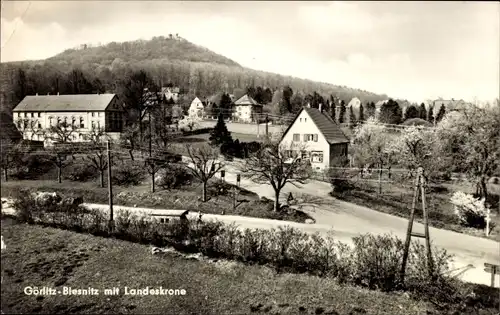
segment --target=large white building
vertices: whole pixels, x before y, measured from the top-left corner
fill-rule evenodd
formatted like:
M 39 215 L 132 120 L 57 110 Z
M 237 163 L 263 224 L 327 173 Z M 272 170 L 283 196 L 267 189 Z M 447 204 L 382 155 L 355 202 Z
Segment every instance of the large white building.
M 85 134 L 90 133 L 94 129 L 100 128 L 112 139 L 118 139 L 123 128 L 123 110 L 118 101 L 116 94 L 82 94 L 80 95 L 58 95 L 26 96 L 13 110 L 13 122 L 22 133 L 24 139 L 31 140 L 49 142 L 52 137 L 47 131 L 53 126 L 63 123 L 71 125 L 74 131 L 71 135 L 71 140 L 77 142 L 86 141 Z
M 304 107 L 297 115 L 283 135 L 280 144 L 284 148 L 289 149 L 298 148 L 302 150 L 302 159 L 310 159 L 313 170 L 324 170 L 329 168 L 338 157 L 347 157 L 349 140 L 337 124 L 329 116 L 314 108 Z
M 197 97 L 194 97 L 196 98 L 192 101 L 188 110 L 189 117 L 194 118 L 194 117 L 201 118 L 203 117 L 204 113 L 204 105 L 202 101 Z

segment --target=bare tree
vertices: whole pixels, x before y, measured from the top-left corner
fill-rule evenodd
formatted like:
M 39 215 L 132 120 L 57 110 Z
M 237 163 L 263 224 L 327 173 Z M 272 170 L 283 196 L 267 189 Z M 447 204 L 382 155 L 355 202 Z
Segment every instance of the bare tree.
M 34 134 L 35 134 L 37 130 L 38 122 L 37 120 L 32 120 L 28 118 L 19 118 L 16 122 L 17 127 L 25 139 L 28 135 L 31 141 L 32 139 Z
M 131 160 L 134 161 L 134 157 L 133 152 L 138 145 L 140 144 L 139 136 L 139 128 L 137 124 L 134 124 L 127 126 L 124 131 L 121 135 L 120 139 L 123 145 L 127 147 Z
M 223 163 L 217 161 L 219 151 L 213 148 L 208 145 L 204 145 L 199 147 L 193 147 L 187 144 L 186 147 L 189 159 L 188 168 L 193 175 L 195 177 L 201 181 L 203 185 L 203 194 L 202 201 L 205 202 L 207 201 L 207 184 L 210 179 L 219 171 L 224 167 Z
M 280 145 L 279 143 L 269 141 L 263 145 L 261 149 L 246 160 L 242 170 L 243 175 L 258 183 L 269 184 L 273 187 L 275 194 L 275 199 L 274 210 L 279 212 L 280 208 L 279 198 L 282 188 L 289 184 L 297 186 L 297 183 L 304 184 L 310 178 L 312 171 L 309 160 L 302 159 L 302 153 L 305 148 L 303 145 L 286 144 Z
M 2 141 L 0 159 L 0 163 L 1 167 L 4 171 L 4 178 L 7 183 L 8 179 L 8 171 L 9 169 L 18 167 L 21 161 L 22 157 L 22 150 L 20 146 L 10 141 Z
M 108 167 L 107 154 L 107 150 L 104 141 L 108 139 L 107 135 L 102 128 L 92 128 L 90 132 L 85 135 L 86 140 L 90 140 L 90 144 L 88 146 L 84 146 L 89 153 L 87 154 L 86 158 L 90 163 L 91 167 L 98 171 L 100 175 L 100 186 L 104 188 L 104 173 Z
M 53 141 L 53 146 L 49 150 L 52 156 L 51 160 L 58 169 L 58 183 L 62 183 L 62 169 L 70 163 L 67 158 L 69 155 L 73 155 L 73 151 L 74 147 L 70 146 L 74 136 L 78 129 L 74 126 L 65 122 L 63 122 L 51 127 L 46 131 L 47 138 Z

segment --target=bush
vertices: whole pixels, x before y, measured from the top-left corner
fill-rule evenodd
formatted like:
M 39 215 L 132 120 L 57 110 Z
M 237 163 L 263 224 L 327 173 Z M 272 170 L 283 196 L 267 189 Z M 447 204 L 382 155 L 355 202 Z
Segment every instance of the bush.
M 88 165 L 84 164 L 78 164 L 70 167 L 65 171 L 63 176 L 64 178 L 72 181 L 76 181 L 85 182 L 89 180 L 94 179 L 98 176 L 97 175 L 94 169 Z
M 483 229 L 486 227 L 486 218 L 487 212 L 484 199 L 480 200 L 473 197 L 472 195 L 461 192 L 455 192 L 450 200 L 455 208 L 454 212 L 460 223 L 461 224 L 468 227 Z
M 128 186 L 139 185 L 145 177 L 144 168 L 134 163 L 135 164 L 128 163 L 120 164 L 112 168 L 112 176 L 113 184 L 121 186 Z
M 171 164 L 165 169 L 160 173 L 160 177 L 158 181 L 159 186 L 165 189 L 172 189 L 180 187 L 186 185 L 188 185 L 195 180 L 193 176 L 184 166 L 177 164 Z
M 215 181 L 214 182 L 208 189 L 209 194 L 215 196 L 224 196 L 228 195 L 233 187 L 234 186 L 221 179 L 219 179 Z
M 45 174 L 49 171 L 54 168 L 54 166 L 50 159 L 50 156 L 43 152 L 30 152 L 32 153 L 26 154 L 22 157 L 20 165 L 17 169 L 11 176 L 17 179 L 36 179 L 41 175 Z
M 261 143 L 255 141 L 251 142 L 241 142 L 237 139 L 232 142 L 228 142 L 221 145 L 220 151 L 223 156 L 227 158 L 245 158 L 254 153 L 258 152 L 261 147 Z

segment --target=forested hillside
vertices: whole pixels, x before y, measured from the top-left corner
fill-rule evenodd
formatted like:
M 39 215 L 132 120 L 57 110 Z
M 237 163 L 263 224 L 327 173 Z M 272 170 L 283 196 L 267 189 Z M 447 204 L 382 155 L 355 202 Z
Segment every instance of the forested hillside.
M 203 98 L 221 92 L 232 93 L 236 90 L 246 90 L 250 87 L 261 87 L 275 92 L 289 86 L 294 94 L 311 95 L 315 92 L 326 98 L 334 97 L 347 102 L 353 97 L 358 97 L 363 103 L 387 99 L 387 95 L 379 95 L 361 90 L 255 70 L 242 67 L 232 60 L 191 43 L 181 38 L 156 37 L 148 41 L 142 40 L 123 43 L 112 43 L 102 46 L 94 47 L 83 45 L 77 49 L 71 49 L 45 60 L 36 61 L 1 63 L 1 76 L 0 80 L 2 89 L 1 102 L 2 109 L 8 112 L 26 95 L 54 93 L 73 94 L 105 92 L 118 93 L 120 83 L 136 71 L 144 70 L 158 86 L 172 84 L 180 87 L 187 98 L 197 95 Z M 336 78 L 334 73 L 332 79 Z

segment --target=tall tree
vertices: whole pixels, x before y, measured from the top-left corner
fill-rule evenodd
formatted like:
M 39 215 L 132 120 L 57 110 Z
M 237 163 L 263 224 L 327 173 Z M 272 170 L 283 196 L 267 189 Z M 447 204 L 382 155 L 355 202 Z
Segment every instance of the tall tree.
M 424 103 L 421 103 L 419 109 L 419 116 L 418 116 L 420 119 L 427 120 L 427 111 Z
M 199 147 L 193 147 L 189 145 L 186 145 L 186 149 L 188 154 L 189 160 L 187 167 L 194 177 L 201 181 L 203 185 L 203 190 L 202 201 L 205 202 L 207 201 L 207 185 L 209 180 L 214 177 L 214 175 L 222 169 L 223 169 L 224 165 L 217 161 L 219 150 L 214 149 L 207 145 L 203 145 Z
M 374 117 L 375 115 L 376 108 L 375 107 L 375 103 L 373 102 L 367 102 L 366 107 L 366 118 Z
M 339 114 L 338 121 L 340 124 L 344 123 L 345 116 L 346 110 L 345 100 L 341 100 L 339 110 Z
M 295 94 L 294 94 L 291 100 L 292 111 L 291 112 L 295 114 L 299 112 L 302 109 L 303 105 L 303 97 L 301 93 L 297 93 Z
M 84 136 L 89 141 L 89 145 L 82 146 L 88 151 L 86 158 L 90 163 L 90 166 L 95 170 L 99 172 L 100 178 L 100 186 L 104 188 L 104 173 L 108 166 L 107 156 L 106 151 L 107 153 L 105 142 L 107 139 L 106 133 L 104 132 L 103 128 L 92 128 L 90 132 Z
M 258 183 L 269 184 L 273 187 L 275 195 L 274 211 L 280 211 L 280 191 L 288 184 L 297 185 L 297 183 L 304 184 L 310 177 L 312 171 L 310 162 L 301 158 L 301 147 L 296 147 L 285 145 L 280 146 L 280 143 L 267 142 L 257 152 L 246 159 L 242 171 L 243 175 Z
M 436 129 L 437 137 L 442 145 L 440 147 L 441 151 L 436 155 L 442 157 L 448 157 L 446 163 L 445 168 L 449 169 L 453 168 L 457 171 L 465 172 L 471 181 L 476 182 L 476 194 L 483 198 L 487 198 L 488 194 L 487 183 L 489 178 L 500 170 L 500 107 L 489 107 L 482 108 L 475 105 L 466 108 L 463 112 L 451 112 L 445 115 L 444 119 L 437 125 Z
M 231 118 L 232 116 L 232 101 L 228 93 L 223 93 L 221 97 L 220 103 L 219 105 L 220 113 L 222 113 L 224 118 Z
M 222 113 L 218 115 L 218 120 L 213 130 L 211 131 L 209 139 L 211 145 L 215 146 L 219 146 L 225 143 L 232 143 L 233 141 L 231 134 L 228 130 L 222 114 Z
M 351 127 L 351 129 L 355 127 L 357 123 L 357 120 L 355 114 L 353 110 L 353 106 L 349 106 L 348 123 L 350 129 Z
M 440 107 L 440 108 L 436 116 L 435 121 L 436 124 L 440 122 L 443 118 L 444 117 L 446 112 L 445 106 L 443 103 Z
M 412 105 L 411 105 L 407 107 L 405 112 L 404 115 L 403 121 L 414 118 L 418 118 L 419 117 L 419 113 L 416 107 Z
M 71 163 L 67 157 L 73 155 L 74 150 L 75 146 L 71 145 L 71 142 L 74 138 L 75 133 L 77 133 L 78 128 L 72 125 L 65 122 L 62 122 L 48 128 L 45 136 L 55 144 L 48 150 L 51 154 L 51 160 L 53 164 L 57 167 L 58 171 L 57 177 L 60 184 L 62 181 L 62 170 Z
M 430 106 L 430 107 L 427 113 L 427 121 L 433 124 L 435 123 L 434 116 L 434 110 L 433 106 Z
M 380 122 L 388 124 L 400 124 L 402 119 L 402 112 L 401 108 L 397 102 L 391 99 L 390 100 L 382 105 L 380 111 Z
M 360 103 L 359 116 L 359 122 L 361 122 L 365 121 L 364 112 L 364 107 L 362 103 Z

